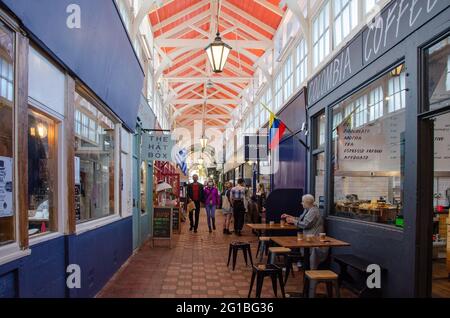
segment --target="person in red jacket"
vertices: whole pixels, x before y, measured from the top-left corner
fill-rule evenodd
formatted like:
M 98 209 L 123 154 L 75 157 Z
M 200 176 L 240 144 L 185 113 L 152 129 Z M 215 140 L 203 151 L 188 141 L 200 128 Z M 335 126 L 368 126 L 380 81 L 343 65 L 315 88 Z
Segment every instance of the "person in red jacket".
M 192 200 L 194 202 L 195 206 L 195 221 L 194 218 L 194 211 L 190 211 L 189 213 L 190 225 L 190 231 L 194 230 L 194 233 L 197 233 L 199 223 L 200 205 L 200 204 L 203 200 L 203 186 L 202 184 L 198 182 L 198 175 L 193 175 L 193 183 L 188 184 L 187 190 L 188 198 Z
M 212 230 L 216 230 L 215 221 L 215 212 L 216 208 L 220 203 L 220 198 L 218 190 L 215 186 L 212 178 L 209 178 L 206 187 L 204 187 L 203 194 L 205 207 L 207 215 L 207 220 L 210 234 Z

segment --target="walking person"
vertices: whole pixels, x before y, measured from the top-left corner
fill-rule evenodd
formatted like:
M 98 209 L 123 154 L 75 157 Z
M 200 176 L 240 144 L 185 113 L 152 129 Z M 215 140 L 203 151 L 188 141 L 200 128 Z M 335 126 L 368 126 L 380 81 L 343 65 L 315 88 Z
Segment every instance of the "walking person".
M 188 185 L 187 190 L 188 198 L 192 200 L 194 202 L 195 206 L 195 219 L 194 216 L 194 211 L 190 211 L 189 213 L 190 227 L 190 231 L 194 231 L 194 233 L 197 233 L 199 223 L 200 207 L 201 203 L 203 200 L 203 186 L 202 184 L 198 182 L 198 175 L 194 174 L 196 175 L 193 175 L 193 182 Z
M 209 178 L 206 187 L 204 187 L 203 193 L 205 208 L 207 215 L 207 221 L 210 234 L 214 230 L 216 230 L 215 221 L 215 212 L 216 208 L 220 203 L 220 199 L 218 190 L 215 186 L 212 178 Z
M 238 185 L 231 189 L 231 193 L 230 197 L 233 208 L 234 224 L 235 234 L 241 237 L 241 232 L 244 224 L 245 212 L 245 207 L 244 203 L 245 195 L 246 190 L 244 185 L 244 181 L 241 177 L 238 181 Z
M 230 182 L 226 182 L 224 195 L 222 197 L 222 210 L 225 218 L 224 223 L 223 233 L 229 235 L 227 234 L 231 234 L 230 229 L 230 225 L 233 212 L 233 209 L 231 204 L 231 200 L 230 198 L 232 185 Z

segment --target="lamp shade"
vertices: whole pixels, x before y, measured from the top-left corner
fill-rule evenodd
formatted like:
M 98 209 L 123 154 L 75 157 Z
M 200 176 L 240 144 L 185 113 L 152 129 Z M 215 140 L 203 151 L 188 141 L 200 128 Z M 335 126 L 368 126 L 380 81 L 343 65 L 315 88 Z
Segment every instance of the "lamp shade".
M 156 192 L 159 192 L 167 190 L 172 189 L 172 186 L 166 182 L 159 182 L 156 187 Z
M 211 66 L 214 73 L 221 73 L 223 70 L 227 60 L 230 52 L 232 48 L 228 45 L 222 41 L 219 33 L 217 33 L 217 36 L 213 42 L 205 49 Z
M 200 139 L 200 143 L 202 148 L 206 148 L 208 141 L 209 140 L 205 137 L 203 137 Z

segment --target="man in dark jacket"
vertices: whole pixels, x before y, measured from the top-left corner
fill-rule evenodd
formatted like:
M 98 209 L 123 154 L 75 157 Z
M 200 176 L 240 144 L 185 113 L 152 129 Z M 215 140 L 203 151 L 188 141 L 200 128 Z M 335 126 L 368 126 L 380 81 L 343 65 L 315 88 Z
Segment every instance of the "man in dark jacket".
M 198 175 L 193 175 L 193 183 L 190 183 L 187 188 L 187 192 L 188 198 L 192 200 L 194 202 L 195 206 L 195 222 L 194 219 L 193 211 L 189 211 L 190 229 L 190 231 L 194 230 L 195 234 L 197 231 L 199 223 L 200 208 L 200 204 L 203 200 L 203 186 L 202 184 L 198 182 Z

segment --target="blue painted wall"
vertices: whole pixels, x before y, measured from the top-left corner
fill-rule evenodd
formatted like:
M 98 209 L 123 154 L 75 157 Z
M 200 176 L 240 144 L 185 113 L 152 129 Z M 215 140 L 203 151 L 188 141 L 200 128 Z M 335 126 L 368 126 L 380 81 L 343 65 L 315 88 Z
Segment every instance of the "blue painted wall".
M 274 171 L 272 189 L 303 189 L 305 193 L 307 176 L 306 171 L 307 155 L 307 151 L 297 138 L 301 138 L 306 144 L 306 139 L 303 133 L 299 133 L 293 136 L 291 132 L 286 131 L 284 139 L 280 142 L 279 151 L 279 169 Z M 301 128 L 303 123 L 306 121 L 305 93 L 303 89 L 299 94 L 296 95 L 278 115 L 278 118 L 282 120 L 293 133 L 297 133 Z
M 144 75 L 140 64 L 136 56 L 113 0 L 41 0 L 37 1 L 21 0 L 0 0 L 0 4 L 6 5 L 21 21 L 25 29 L 30 32 L 31 37 L 63 65 L 71 71 L 93 91 L 119 117 L 130 130 L 134 130 L 143 85 Z M 70 4 L 76 4 L 80 6 L 81 25 L 80 29 L 71 29 L 67 27 L 67 21 L 69 14 L 65 11 Z
M 31 254 L 15 261 L 0 266 L 0 298 L 22 297 L 35 298 L 92 297 L 96 295 L 112 276 L 130 256 L 132 252 L 132 233 L 131 216 L 113 223 L 80 235 L 62 236 L 55 239 L 31 246 Z M 68 264 L 78 264 L 81 268 L 81 289 L 66 290 L 66 268 Z

